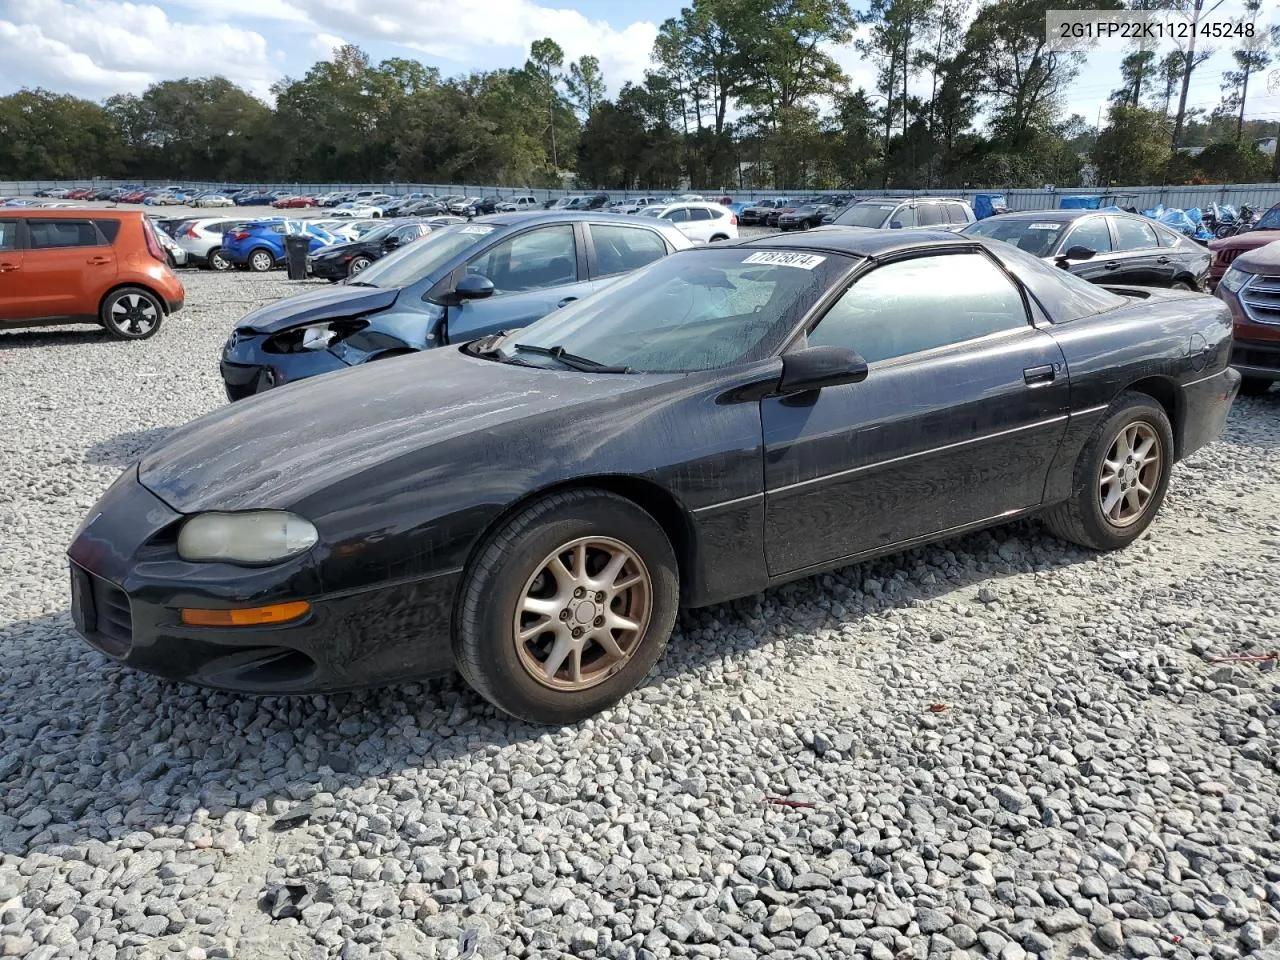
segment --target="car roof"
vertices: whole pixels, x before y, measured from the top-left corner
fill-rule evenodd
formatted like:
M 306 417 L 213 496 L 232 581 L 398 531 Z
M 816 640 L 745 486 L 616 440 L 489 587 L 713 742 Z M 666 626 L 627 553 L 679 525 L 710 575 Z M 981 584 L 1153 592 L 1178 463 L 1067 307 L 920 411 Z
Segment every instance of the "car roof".
M 472 222 L 492 224 L 501 226 L 516 225 L 530 225 L 572 222 L 611 222 L 633 225 L 646 222 L 629 215 L 610 213 L 603 211 L 569 210 L 547 210 L 545 211 L 517 211 L 497 213 L 474 218 Z
M 143 211 L 129 210 L 85 208 L 81 207 L 65 208 L 20 207 L 10 208 L 5 207 L 3 212 L 6 219 L 13 216 L 24 217 L 82 219 L 114 219 L 137 218 L 144 216 Z
M 973 247 L 973 238 L 959 236 L 948 231 L 920 230 L 869 230 L 827 226 L 794 234 L 767 235 L 737 242 L 736 246 L 745 246 L 824 251 L 852 256 L 876 258 L 892 255 L 906 250 L 954 247 Z
M 1103 211 L 1087 209 L 1054 209 L 1012 212 L 993 216 L 977 222 L 985 222 L 989 220 L 1012 221 L 1030 220 L 1054 222 L 1071 222 L 1082 217 L 1094 215 L 1100 215 Z M 1129 214 L 1119 214 L 1125 216 Z

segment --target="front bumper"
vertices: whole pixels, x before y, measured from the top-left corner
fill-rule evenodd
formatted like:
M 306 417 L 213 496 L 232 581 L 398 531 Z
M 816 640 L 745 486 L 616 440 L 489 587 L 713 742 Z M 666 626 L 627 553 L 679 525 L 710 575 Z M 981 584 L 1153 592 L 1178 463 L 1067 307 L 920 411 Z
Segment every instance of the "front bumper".
M 449 627 L 460 573 L 451 572 L 354 591 L 324 591 L 313 552 L 264 569 L 181 561 L 176 552 L 173 533 L 182 518 L 140 483 L 133 467 L 106 492 L 68 550 L 72 582 L 72 616 L 77 632 L 92 646 L 118 662 L 166 678 L 240 692 L 298 694 L 360 688 L 438 675 L 453 669 Z M 267 604 L 306 599 L 312 607 L 305 616 L 285 624 L 247 628 L 195 627 L 180 623 L 180 610 L 185 607 L 218 609 Z
M 1280 379 L 1280 339 L 1272 340 L 1245 340 L 1237 337 L 1233 343 L 1231 358 L 1231 366 L 1247 377 L 1263 379 Z
M 225 345 L 220 367 L 225 391 L 230 401 L 236 401 L 284 384 L 331 372 L 348 368 L 348 364 L 330 350 L 317 350 L 294 353 L 276 353 L 266 350 L 265 345 L 272 335 L 264 334 L 247 334 L 235 332 Z
M 309 258 L 307 266 L 308 275 L 321 279 L 332 280 L 341 280 L 346 278 L 348 271 L 348 262 L 323 258 L 314 260 Z

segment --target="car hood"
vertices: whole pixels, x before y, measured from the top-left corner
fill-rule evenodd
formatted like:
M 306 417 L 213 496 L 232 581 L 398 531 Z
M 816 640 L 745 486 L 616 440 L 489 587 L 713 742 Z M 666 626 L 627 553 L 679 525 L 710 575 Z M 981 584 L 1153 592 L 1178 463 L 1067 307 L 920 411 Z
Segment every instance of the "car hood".
M 363 252 L 367 242 L 358 240 L 350 240 L 328 244 L 315 250 L 312 254 L 313 257 L 323 257 L 348 253 Z
M 1248 250 L 1232 261 L 1232 266 L 1249 273 L 1276 274 L 1280 273 L 1280 234 L 1274 242 Z
M 291 508 L 330 485 L 388 461 L 469 433 L 484 432 L 500 446 L 500 430 L 527 419 L 556 414 L 583 403 L 601 404 L 681 377 L 677 375 L 601 375 L 500 363 L 466 355 L 458 348 L 444 348 L 379 362 L 288 385 L 229 405 L 178 429 L 145 453 L 138 465 L 139 481 L 173 509 L 183 513 L 262 508 Z
M 1211 240 L 1208 245 L 1209 249 L 1213 251 L 1226 250 L 1250 250 L 1280 240 L 1280 230 L 1253 230 L 1226 238 Z
M 249 313 L 237 325 L 237 329 L 260 333 L 275 333 L 298 326 L 334 319 L 357 316 L 387 309 L 394 304 L 400 293 L 398 288 L 385 289 L 381 288 L 343 285 L 325 288 L 276 302 Z

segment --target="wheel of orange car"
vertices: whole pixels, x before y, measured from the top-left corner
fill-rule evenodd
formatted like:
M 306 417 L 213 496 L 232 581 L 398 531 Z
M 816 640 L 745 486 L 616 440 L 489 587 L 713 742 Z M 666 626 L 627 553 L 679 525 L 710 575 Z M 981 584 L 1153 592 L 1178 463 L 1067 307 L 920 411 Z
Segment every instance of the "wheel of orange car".
M 215 248 L 209 252 L 207 259 L 208 266 L 215 271 L 221 272 L 229 270 L 233 267 L 233 263 L 226 257 L 221 248 Z
M 369 266 L 372 262 L 370 258 L 363 256 L 357 256 L 352 260 L 348 266 L 348 276 L 354 276 Z
M 1168 417 L 1161 404 L 1146 394 L 1125 391 L 1116 399 L 1085 445 L 1075 467 L 1071 498 L 1045 512 L 1045 525 L 1058 537 L 1098 550 L 1117 550 L 1136 540 L 1154 520 L 1166 494 L 1174 455 L 1174 438 Z
M 152 336 L 159 328 L 164 316 L 163 306 L 153 294 L 139 287 L 126 287 L 111 292 L 103 301 L 100 310 L 100 318 L 103 325 L 113 338 L 125 340 L 141 340 Z
M 268 249 L 262 248 L 257 248 L 251 252 L 247 260 L 249 268 L 255 272 L 266 272 L 272 269 L 274 265 L 274 258 Z
M 613 704 L 637 686 L 661 656 L 673 629 L 679 600 L 679 573 L 672 545 L 658 521 L 632 501 L 602 490 L 578 489 L 545 496 L 520 510 L 485 540 L 465 572 L 455 620 L 453 651 L 460 673 L 475 690 L 505 712 L 537 724 L 572 724 Z

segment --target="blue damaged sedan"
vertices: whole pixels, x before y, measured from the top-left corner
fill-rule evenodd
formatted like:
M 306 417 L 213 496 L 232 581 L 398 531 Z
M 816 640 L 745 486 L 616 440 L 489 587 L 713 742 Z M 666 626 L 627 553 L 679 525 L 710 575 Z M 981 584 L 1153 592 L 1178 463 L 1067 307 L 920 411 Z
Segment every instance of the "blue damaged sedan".
M 225 344 L 220 369 L 228 399 L 235 401 L 274 387 L 373 361 L 449 344 L 462 343 L 505 330 L 515 330 L 600 289 L 637 268 L 690 246 L 690 241 L 667 222 L 593 212 L 500 213 L 436 230 L 425 238 L 377 261 L 347 282 L 268 305 L 245 316 Z

